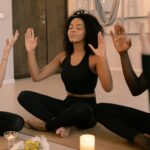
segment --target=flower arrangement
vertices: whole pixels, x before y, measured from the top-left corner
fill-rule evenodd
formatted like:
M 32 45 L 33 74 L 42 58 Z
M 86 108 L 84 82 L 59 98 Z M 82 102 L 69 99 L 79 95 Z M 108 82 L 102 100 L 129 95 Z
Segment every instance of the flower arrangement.
M 32 139 L 24 141 L 20 141 L 15 144 L 11 149 L 12 150 L 49 150 L 49 143 L 48 143 L 46 138 L 42 136 L 40 137 L 33 137 Z

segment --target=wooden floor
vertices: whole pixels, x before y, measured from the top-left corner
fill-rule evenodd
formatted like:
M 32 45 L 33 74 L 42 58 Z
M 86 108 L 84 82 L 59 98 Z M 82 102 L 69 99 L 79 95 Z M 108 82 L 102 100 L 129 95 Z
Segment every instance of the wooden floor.
M 91 134 L 95 135 L 96 139 L 96 150 L 141 150 L 141 149 L 125 140 L 116 135 L 109 131 L 105 128 L 102 126 L 98 124 L 96 127 L 86 130 L 73 130 L 70 135 L 66 138 L 62 138 L 58 136 L 54 133 L 50 132 L 41 132 L 30 129 L 25 128 L 20 132 L 34 136 L 41 136 L 41 135 L 45 136 L 48 140 L 49 141 L 56 144 L 68 147 L 67 150 L 77 149 L 78 150 L 79 148 L 79 139 L 80 135 L 85 134 Z M 54 149 L 49 149 L 52 150 L 56 150 L 56 148 Z M 61 148 L 60 150 L 62 150 Z
M 66 138 L 62 138 L 58 136 L 54 133 L 50 132 L 41 132 L 30 129 L 25 128 L 21 131 L 21 135 L 23 134 L 30 137 L 33 136 L 42 136 L 46 137 L 50 144 L 50 150 L 79 150 L 79 139 L 80 135 L 85 134 L 91 134 L 95 135 L 96 139 L 96 149 L 94 150 L 141 150 L 141 149 L 125 140 L 121 138 L 109 131 L 107 129 L 100 125 L 97 125 L 96 127 L 86 130 L 73 130 L 71 134 Z M 0 137 L 0 150 L 6 150 L 7 144 L 6 139 L 5 141 L 4 137 Z
M 0 136 L 0 150 L 6 150 L 7 146 L 7 142 L 4 137 Z

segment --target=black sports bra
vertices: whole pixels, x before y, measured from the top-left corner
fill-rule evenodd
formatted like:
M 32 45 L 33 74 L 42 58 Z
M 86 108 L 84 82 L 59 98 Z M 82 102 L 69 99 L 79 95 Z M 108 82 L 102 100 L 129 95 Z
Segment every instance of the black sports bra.
M 85 94 L 90 94 L 95 92 L 95 88 L 97 83 L 97 75 L 93 73 L 89 67 L 89 55 L 85 55 L 82 60 L 78 65 L 74 66 L 72 66 L 70 62 L 71 60 L 71 56 L 67 56 L 62 63 L 62 66 L 61 77 L 64 83 L 66 90 L 71 93 L 76 94 L 80 94 L 78 95 Z

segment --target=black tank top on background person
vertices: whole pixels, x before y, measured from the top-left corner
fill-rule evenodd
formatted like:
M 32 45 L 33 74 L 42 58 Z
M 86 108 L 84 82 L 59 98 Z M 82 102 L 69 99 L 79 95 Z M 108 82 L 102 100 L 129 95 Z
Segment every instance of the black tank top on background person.
M 67 56 L 62 63 L 62 66 L 61 77 L 64 83 L 65 87 L 68 93 L 69 92 L 75 94 L 80 94 L 78 95 L 85 94 L 90 94 L 95 92 L 95 88 L 97 83 L 97 75 L 93 73 L 89 67 L 89 55 L 85 55 L 79 64 L 74 66 L 72 65 L 71 64 L 71 56 Z

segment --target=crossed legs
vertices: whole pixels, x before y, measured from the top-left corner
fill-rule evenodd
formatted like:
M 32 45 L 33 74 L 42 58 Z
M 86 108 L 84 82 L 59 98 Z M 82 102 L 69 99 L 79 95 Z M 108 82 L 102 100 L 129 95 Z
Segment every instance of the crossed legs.
M 69 134 L 70 130 L 69 126 L 75 126 L 82 129 L 90 128 L 96 124 L 95 118 L 94 117 L 92 108 L 87 104 L 80 102 L 82 103 L 73 103 L 69 104 L 62 100 L 57 99 L 47 96 L 37 93 L 30 91 L 24 91 L 19 94 L 18 98 L 19 102 L 25 109 L 38 118 L 42 121 L 40 127 L 37 127 L 34 122 L 29 124 L 34 128 L 45 130 L 56 130 L 56 134 L 59 134 L 65 136 Z

